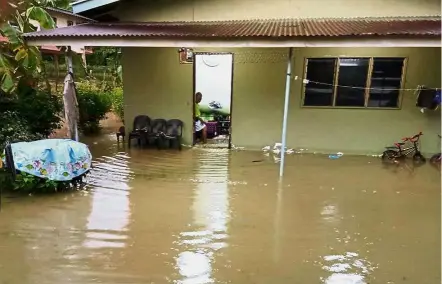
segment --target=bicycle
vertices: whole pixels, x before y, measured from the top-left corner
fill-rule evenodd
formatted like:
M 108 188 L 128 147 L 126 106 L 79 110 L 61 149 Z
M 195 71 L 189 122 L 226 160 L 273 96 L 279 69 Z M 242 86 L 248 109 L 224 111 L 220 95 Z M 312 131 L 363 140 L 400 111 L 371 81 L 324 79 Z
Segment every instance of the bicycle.
M 435 154 L 430 158 L 430 162 L 433 164 L 441 164 L 441 154 L 440 152 L 436 154 Z M 438 135 L 439 138 L 441 138 L 441 135 Z
M 382 155 L 382 161 L 395 161 L 399 159 L 403 159 L 408 156 L 412 155 L 413 161 L 425 163 L 426 159 L 421 153 L 419 149 L 419 139 L 424 133 L 420 132 L 412 137 L 408 137 L 402 138 L 402 142 L 396 143 L 392 146 L 386 147 L 387 150 L 384 151 Z M 402 148 L 406 142 L 410 142 L 412 146 Z

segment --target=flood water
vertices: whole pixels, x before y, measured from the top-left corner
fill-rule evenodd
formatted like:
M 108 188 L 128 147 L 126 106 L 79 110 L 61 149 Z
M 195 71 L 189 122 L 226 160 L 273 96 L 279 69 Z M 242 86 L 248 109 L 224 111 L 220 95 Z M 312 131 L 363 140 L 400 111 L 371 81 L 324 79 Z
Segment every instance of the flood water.
M 278 166 L 272 156 L 264 156 L 262 152 L 229 151 L 221 149 L 198 149 L 178 151 L 163 151 L 117 147 L 114 136 L 104 136 L 87 140 L 95 159 L 95 168 L 89 178 L 87 190 L 72 193 L 5 199 L 0 216 L 0 284 L 55 283 L 178 283 L 189 284 L 216 283 L 319 283 L 335 284 L 390 283 L 406 283 L 429 284 L 440 283 L 441 257 L 440 171 L 428 165 L 417 168 L 407 165 L 384 167 L 378 158 L 345 156 L 331 161 L 327 156 L 293 155 L 287 157 L 286 177 L 278 182 Z

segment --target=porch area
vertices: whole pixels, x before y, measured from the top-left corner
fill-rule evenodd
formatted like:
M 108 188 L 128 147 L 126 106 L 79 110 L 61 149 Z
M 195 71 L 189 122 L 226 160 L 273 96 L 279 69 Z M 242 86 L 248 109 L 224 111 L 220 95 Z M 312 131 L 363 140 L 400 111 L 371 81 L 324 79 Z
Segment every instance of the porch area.
M 152 118 L 179 119 L 184 122 L 183 143 L 191 145 L 193 137 L 193 99 L 196 91 L 193 64 L 180 64 L 179 52 L 180 48 L 190 48 L 193 52 L 216 53 L 225 52 L 233 54 L 231 133 L 231 145 L 253 150 L 279 142 L 285 137 L 287 147 L 318 153 L 343 152 L 347 154 L 378 154 L 384 147 L 400 138 L 421 131 L 428 135 L 422 141 L 423 153 L 432 153 L 438 150 L 439 142 L 436 135 L 440 130 L 440 111 L 422 114 L 416 106 L 415 89 L 421 85 L 431 88 L 440 88 L 441 83 L 440 64 L 440 18 L 421 19 L 373 20 L 362 25 L 358 19 L 337 21 L 310 20 L 304 23 L 293 21 L 262 22 L 233 21 L 230 25 L 222 22 L 204 23 L 188 23 L 89 24 L 26 35 L 29 43 L 35 45 L 51 43 L 59 46 L 84 43 L 95 46 L 122 46 L 126 130 L 130 132 L 135 116 L 145 114 Z M 284 113 L 289 48 L 293 48 L 292 67 L 290 77 L 289 102 Z M 380 85 L 376 81 L 376 72 L 393 72 L 395 76 L 385 75 L 384 80 L 391 81 Z M 282 132 L 282 124 L 286 112 L 286 136 Z M 353 68 L 343 66 L 358 62 Z M 381 89 L 380 94 L 371 91 Z M 392 87 L 398 92 L 390 92 Z M 272 30 L 272 25 L 279 25 Z

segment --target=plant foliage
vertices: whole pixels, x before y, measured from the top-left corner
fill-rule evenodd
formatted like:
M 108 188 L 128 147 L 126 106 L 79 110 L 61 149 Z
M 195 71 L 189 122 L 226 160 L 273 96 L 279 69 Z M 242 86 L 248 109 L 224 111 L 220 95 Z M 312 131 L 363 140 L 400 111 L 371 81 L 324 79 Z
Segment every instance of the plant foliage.
M 99 132 L 100 127 L 99 126 L 100 120 L 104 119 L 106 115 L 112 108 L 112 104 L 110 96 L 107 92 L 103 92 L 98 86 L 90 82 L 85 81 L 80 83 L 76 84 L 77 94 L 77 99 L 79 107 L 80 118 L 79 125 L 80 128 L 84 134 L 93 134 Z
M 26 1 L 7 1 L 6 5 L 11 9 L 3 9 L 7 11 L 0 14 L 0 35 L 8 40 L 0 43 L 0 87 L 4 92 L 11 93 L 17 86 L 18 82 L 24 78 L 32 85 L 44 72 L 44 66 L 40 52 L 38 48 L 34 46 L 30 46 L 23 40 L 23 33 L 34 32 L 40 28 L 49 29 L 55 28 L 55 24 L 52 18 L 43 7 L 56 6 L 56 1 L 52 0 L 28 0 Z

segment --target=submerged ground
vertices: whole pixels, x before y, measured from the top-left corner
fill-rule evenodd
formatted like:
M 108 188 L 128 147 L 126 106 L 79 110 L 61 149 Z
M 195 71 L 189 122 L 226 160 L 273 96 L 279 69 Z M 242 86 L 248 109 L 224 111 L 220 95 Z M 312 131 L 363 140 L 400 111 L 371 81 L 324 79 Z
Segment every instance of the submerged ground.
M 231 152 L 220 149 L 197 149 L 181 151 L 163 151 L 118 147 L 113 136 L 104 135 L 87 140 L 95 159 L 95 168 L 89 178 L 88 191 L 43 196 L 5 199 L 0 216 L 0 283 L 196 283 L 327 283 L 331 284 L 390 283 L 440 283 L 441 257 L 440 172 L 428 164 L 415 169 L 411 164 L 385 167 L 378 158 L 344 156 L 332 161 L 327 156 L 293 155 L 287 158 L 286 177 L 278 183 L 278 166 L 272 157 L 259 152 Z

